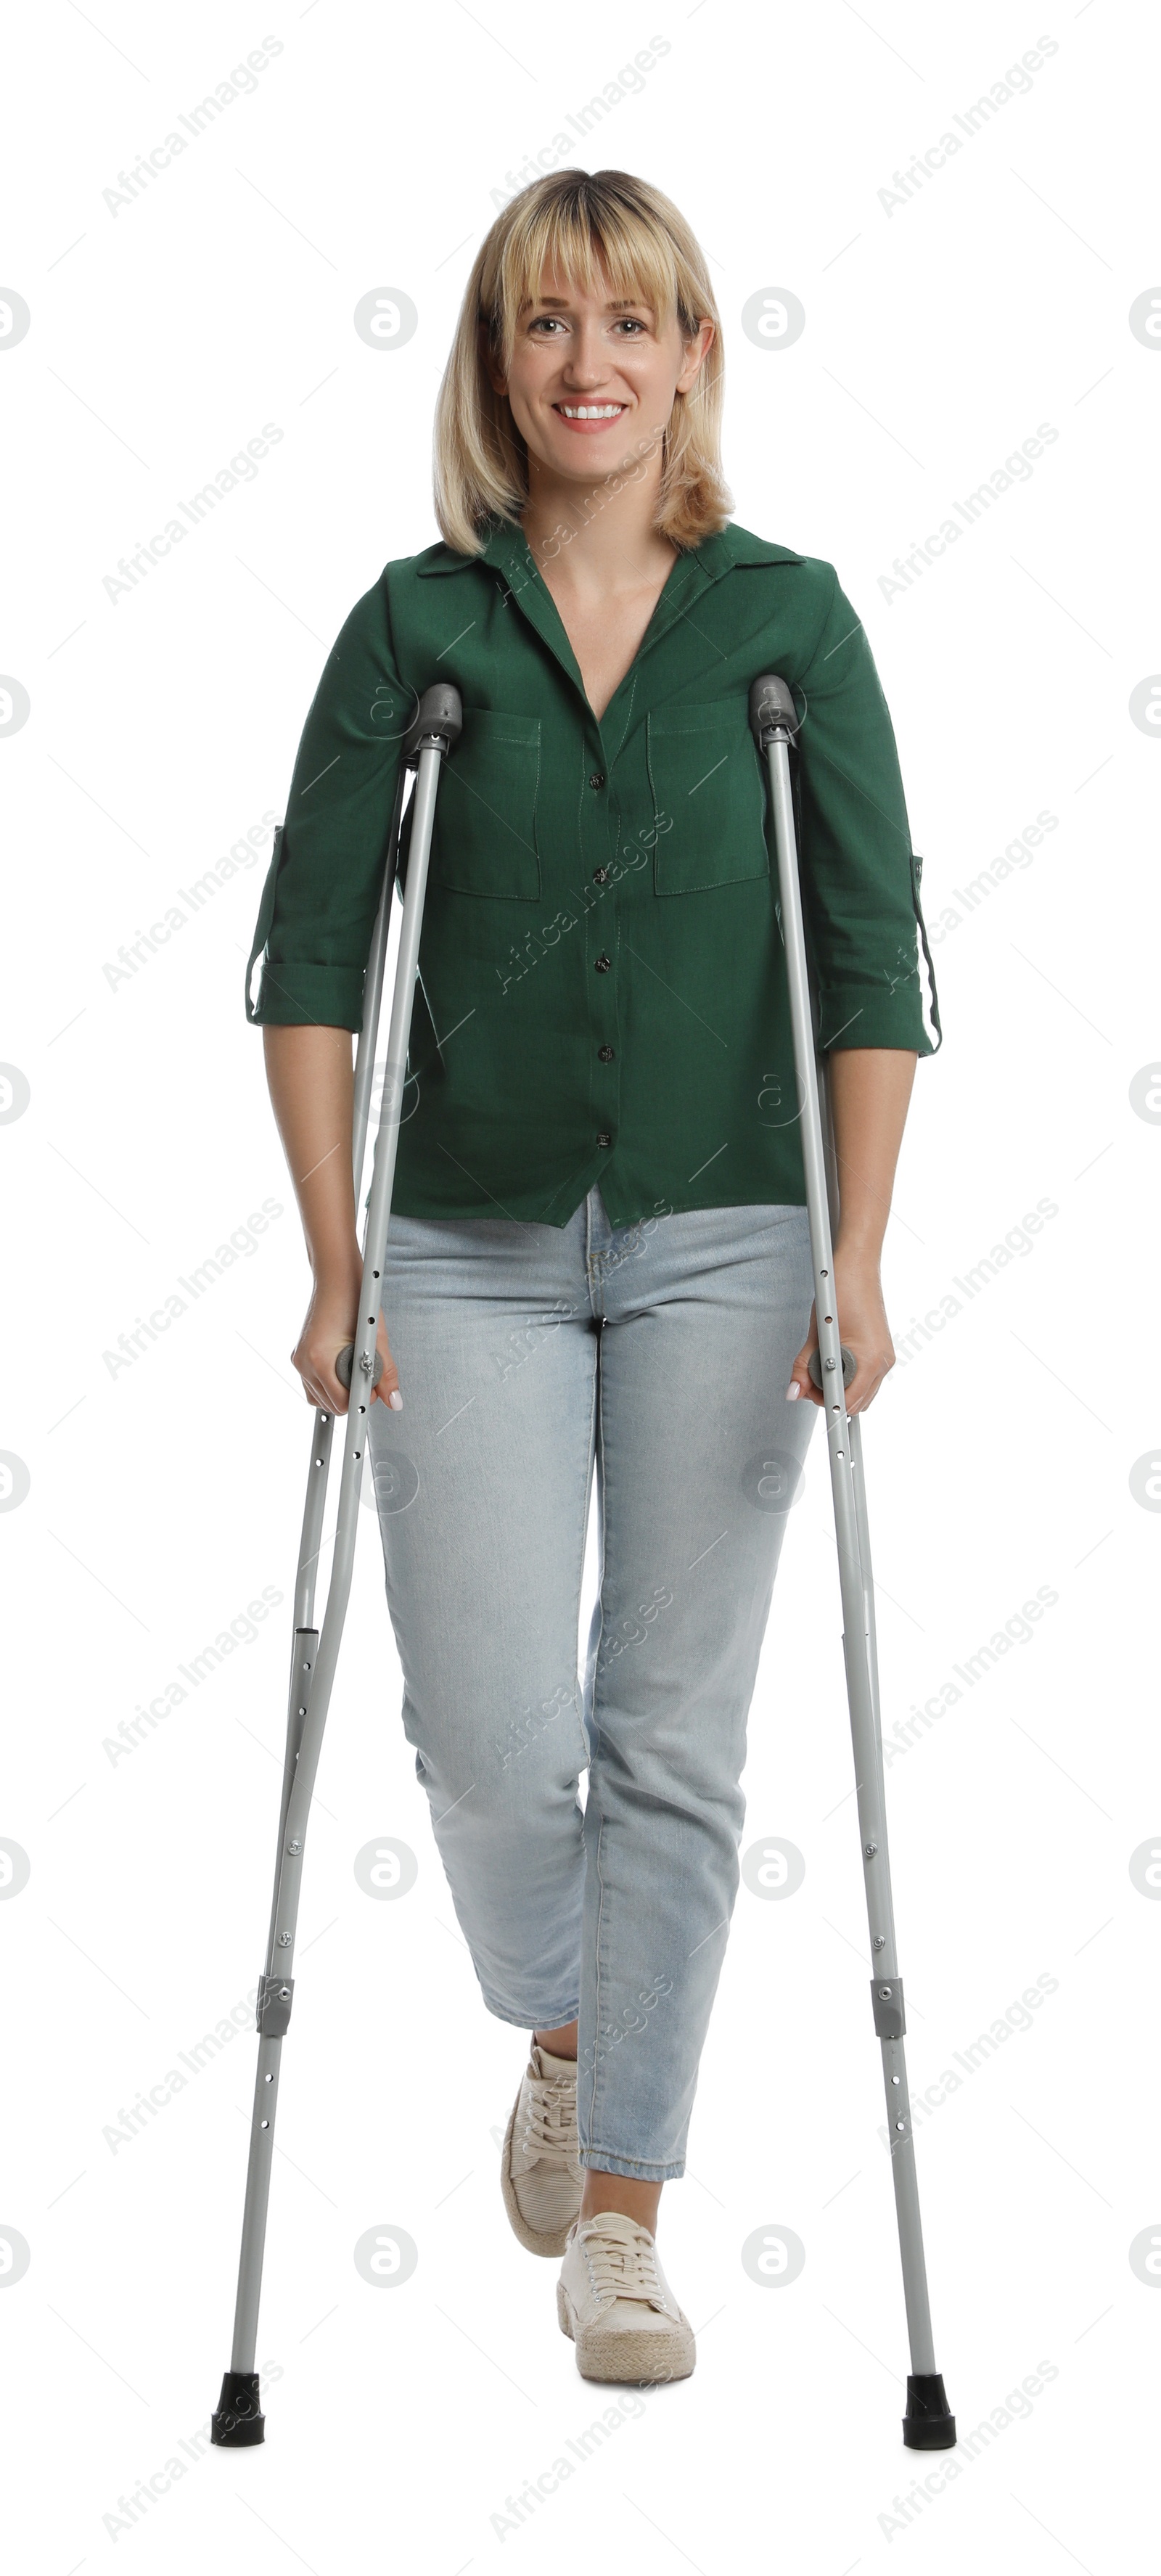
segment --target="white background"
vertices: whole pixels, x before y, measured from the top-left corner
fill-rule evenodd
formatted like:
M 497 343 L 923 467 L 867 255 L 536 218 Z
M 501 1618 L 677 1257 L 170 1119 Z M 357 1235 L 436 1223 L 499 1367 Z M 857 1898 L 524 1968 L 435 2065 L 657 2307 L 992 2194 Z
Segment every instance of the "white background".
M 32 328 L 2 352 L 9 562 L 0 655 L 31 711 L 0 743 L 10 863 L 1 1054 L 30 1084 L 29 1107 L 3 1126 L 9 1299 L 1 1445 L 29 1469 L 28 1497 L 3 1518 L 10 1690 L 1 1831 L 30 1858 L 28 1885 L 1 1905 L 9 2104 L 0 2221 L 32 2255 L 1 2301 L 11 2563 L 50 2576 L 101 2567 L 460 2571 L 505 2562 L 723 2576 L 745 2552 L 830 2576 L 897 2558 L 913 2568 L 1132 2571 L 1149 2565 L 1161 2297 L 1129 2264 L 1133 2240 L 1161 2230 L 1155 2071 L 1157 1905 L 1130 1881 L 1129 1858 L 1161 1828 L 1146 1628 L 1160 1523 L 1129 1485 L 1158 1435 L 1150 1279 L 1158 1131 L 1129 1090 L 1158 1054 L 1148 796 L 1161 751 L 1128 702 L 1161 661 L 1148 565 L 1161 349 L 1128 326 L 1161 266 L 1144 205 L 1157 79 L 1143 16 L 1098 1 L 1044 20 L 1018 7 L 588 8 L 187 8 L 47 5 L 10 34 L 8 273 Z M 693 2379 L 647 2396 L 559 2490 L 494 2523 L 611 2401 L 582 2382 L 553 2315 L 554 2269 L 515 2246 L 498 2195 L 496 2146 L 523 2064 L 521 2040 L 483 2012 L 398 1720 L 400 1678 L 367 1514 L 307 1856 L 295 2018 L 285 2060 L 258 2358 L 271 2369 L 263 2450 L 208 2453 L 201 2436 L 228 2356 L 255 2038 L 239 2037 L 119 2147 L 103 2134 L 254 1986 L 266 1935 L 308 1411 L 290 1369 L 307 1266 L 241 985 L 266 858 L 232 876 L 174 940 L 113 987 L 105 964 L 284 798 L 301 724 L 335 632 L 385 561 L 431 543 L 430 415 L 469 264 L 501 192 L 655 32 L 671 49 L 570 159 L 637 171 L 676 198 L 711 256 L 727 362 L 726 466 L 741 524 L 833 562 L 870 635 L 900 743 L 947 1042 L 918 1072 L 883 1267 L 896 1344 L 1044 1198 L 1057 1213 L 893 1374 L 865 1422 L 886 1735 L 1046 1586 L 1047 1615 L 889 1766 L 888 1804 L 913 2096 L 936 2344 L 962 2445 L 929 2460 L 901 2446 L 907 2344 L 869 1975 L 826 1462 L 816 1439 L 791 1523 L 752 1716 L 745 1848 L 781 1835 L 806 1859 L 792 1900 L 740 1895 L 691 2130 L 689 2177 L 664 2195 L 661 2251 L 700 2342 Z M 114 605 L 103 580 L 269 421 L 284 433 L 258 472 Z M 158 1343 L 113 1377 L 102 1355 L 269 1196 L 284 1214 Z M 257 86 L 117 213 L 102 194 L 268 34 L 282 44 Z M 285 1596 L 256 1636 L 118 1761 L 105 1743 L 267 1585 Z M 1058 50 L 962 151 L 890 211 L 878 194 L 1045 33 Z M 1058 437 L 943 558 L 888 597 L 880 578 L 1045 422 Z M 405 1900 L 376 1904 L 355 1884 L 354 1854 L 381 1834 L 412 1845 L 420 1874 Z M 409 2232 L 418 2268 L 389 2292 L 359 2278 L 351 2249 L 376 2225 Z M 393 286 L 419 310 L 407 347 L 371 349 L 352 328 L 358 298 Z M 784 2226 L 803 2240 L 805 2268 L 782 2290 L 747 2276 L 743 2241 Z M 742 305 L 783 286 L 806 308 L 792 348 L 747 340 Z M 941 2099 L 938 2079 L 1042 1977 L 1044 2003 Z M 1030 862 L 957 899 L 1044 808 L 1056 819 Z

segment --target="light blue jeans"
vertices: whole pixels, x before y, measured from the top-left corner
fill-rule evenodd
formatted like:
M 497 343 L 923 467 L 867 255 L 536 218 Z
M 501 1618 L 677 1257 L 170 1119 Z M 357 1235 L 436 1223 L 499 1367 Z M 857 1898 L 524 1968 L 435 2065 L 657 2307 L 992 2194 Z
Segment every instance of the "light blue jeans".
M 578 2119 L 582 2165 L 658 2181 L 681 2175 L 699 2061 L 738 1888 L 746 1725 L 787 1513 L 797 1499 L 817 1407 L 783 1395 L 811 1316 L 812 1272 L 806 1207 L 762 1204 L 665 1214 L 614 1230 L 595 1186 L 564 1228 L 504 1219 L 390 1219 L 383 1301 L 405 1409 L 371 1408 L 369 1442 L 385 1559 L 387 1596 L 404 1678 L 403 1720 L 455 1905 L 489 2011 L 528 2032 L 579 2020 Z M 600 1580 L 582 1680 L 577 1670 L 580 1594 L 594 1462 Z

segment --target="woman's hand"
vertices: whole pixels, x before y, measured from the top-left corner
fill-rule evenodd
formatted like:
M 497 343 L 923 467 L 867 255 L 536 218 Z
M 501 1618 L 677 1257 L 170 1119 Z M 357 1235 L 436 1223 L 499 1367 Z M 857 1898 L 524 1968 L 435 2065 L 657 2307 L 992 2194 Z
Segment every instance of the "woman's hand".
M 853 1249 L 845 1251 L 838 1245 L 833 1255 L 837 1316 L 843 1345 L 853 1352 L 858 1365 L 845 1397 L 848 1416 L 863 1411 L 873 1400 L 887 1372 L 895 1365 L 895 1354 L 882 1298 L 878 1256 L 873 1250 Z M 823 1390 L 816 1389 L 807 1369 L 811 1353 L 818 1348 L 817 1307 L 812 1305 L 808 1334 L 794 1362 L 787 1394 L 791 1399 L 805 1396 L 821 1407 L 825 1401 Z
M 353 1270 L 336 1279 L 323 1275 L 316 1283 L 292 1361 L 302 1378 L 309 1402 L 333 1415 L 346 1415 L 350 1394 L 335 1373 L 335 1361 L 342 1348 L 356 1342 L 362 1280 L 361 1260 Z M 380 1313 L 376 1346 L 383 1359 L 382 1375 L 371 1391 L 372 1399 L 389 1403 L 394 1411 L 403 1407 L 398 1385 L 398 1372 L 391 1355 L 384 1316 Z

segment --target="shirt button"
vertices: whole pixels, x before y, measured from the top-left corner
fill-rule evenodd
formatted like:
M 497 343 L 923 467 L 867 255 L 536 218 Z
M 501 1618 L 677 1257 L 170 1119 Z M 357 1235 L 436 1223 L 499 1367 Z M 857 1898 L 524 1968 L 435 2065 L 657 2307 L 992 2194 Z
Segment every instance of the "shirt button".
M 593 872 L 593 880 L 602 886 L 608 879 L 610 872 L 607 866 L 600 865 Z
M 612 962 L 610 957 L 603 951 L 594 961 L 596 971 L 603 973 L 610 971 Z
M 599 1147 L 606 1148 L 612 1145 L 612 1137 L 610 1133 L 602 1132 L 597 1135 L 596 1141 Z
M 609 1062 L 613 1060 L 615 1051 L 611 1045 L 605 1044 L 598 1049 L 599 1060 L 603 1062 Z
M 596 790 L 602 788 L 606 782 L 605 779 L 605 773 L 598 772 L 591 775 L 589 781 L 590 788 Z

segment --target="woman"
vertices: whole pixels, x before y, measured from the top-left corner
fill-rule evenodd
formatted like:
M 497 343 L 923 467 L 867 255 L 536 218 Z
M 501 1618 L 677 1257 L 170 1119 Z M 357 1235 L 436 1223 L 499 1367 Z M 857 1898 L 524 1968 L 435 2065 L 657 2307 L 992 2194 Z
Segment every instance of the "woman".
M 368 1422 L 391 1614 L 405 1681 L 404 1724 L 487 2009 L 532 2036 L 501 2159 L 505 2206 L 524 2247 L 562 2260 L 557 2314 L 587 2378 L 656 2380 L 690 2373 L 695 2339 L 662 2271 L 654 2237 L 662 2183 L 681 2174 L 697 2069 L 737 1888 L 745 1729 L 785 1520 L 814 1424 L 812 1272 L 786 983 L 763 775 L 746 720 L 750 680 L 772 669 L 792 683 L 802 717 L 797 788 L 807 915 L 842 1188 L 834 1261 L 842 1334 L 858 1361 L 847 1410 L 864 1412 L 894 1361 L 878 1265 L 917 1055 L 931 1053 L 918 973 L 919 890 L 892 730 L 865 636 L 829 565 L 732 525 L 718 458 L 722 337 L 703 254 L 669 200 L 626 173 L 569 171 L 538 180 L 503 210 L 476 258 L 439 399 L 435 443 L 438 545 L 388 566 L 343 625 L 307 719 L 254 943 L 270 1092 L 302 1215 L 315 1285 L 294 1358 L 311 1404 L 346 1411 L 334 1358 L 353 1333 L 362 1271 L 351 1182 L 352 1047 L 405 730 L 421 692 L 437 677 L 460 688 L 465 725 L 440 779 L 380 1325 L 383 1373 Z M 595 1462 L 601 1588 L 578 1684 L 578 1608 Z

